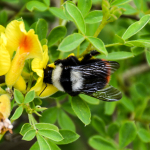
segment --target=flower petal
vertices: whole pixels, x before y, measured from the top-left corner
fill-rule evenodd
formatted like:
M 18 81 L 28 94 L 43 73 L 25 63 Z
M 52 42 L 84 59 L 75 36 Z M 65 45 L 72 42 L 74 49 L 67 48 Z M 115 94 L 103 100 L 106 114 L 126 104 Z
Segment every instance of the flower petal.
M 44 82 L 40 91 L 37 92 L 36 95 L 38 95 L 40 98 L 45 98 L 48 97 L 53 94 L 56 93 L 59 90 L 51 84 L 47 84 L 47 87 L 46 87 L 46 84 Z M 45 89 L 45 87 L 47 88 Z M 45 90 L 44 89 L 45 89 Z M 44 90 L 44 91 L 43 91 Z
M 0 48 L 1 59 L 0 57 L 0 76 L 1 76 L 7 73 L 10 67 L 11 60 L 10 59 L 10 55 L 5 46 L 5 42 L 4 43 L 1 36 L 1 40 L 0 38 L 1 41 Z M 3 40 L 5 41 L 5 39 Z
M 25 60 L 27 56 L 27 54 L 25 53 L 20 54 L 20 50 L 19 52 L 18 50 L 13 60 L 12 61 L 11 67 L 10 68 L 7 74 L 6 75 L 5 81 L 6 81 L 7 86 L 11 86 L 14 85 L 19 78 L 21 74 L 22 70 L 23 69 Z
M 19 45 L 24 47 L 24 51 L 28 53 L 29 53 L 29 54 L 27 58 L 29 59 L 30 58 L 36 58 L 34 57 L 41 59 L 42 59 L 42 53 L 43 53 L 41 44 L 39 40 L 37 35 L 35 34 L 33 29 L 31 29 L 27 34 L 24 40 L 23 45 Z
M 3 115 L 4 119 L 8 118 L 10 114 L 11 108 L 9 96 L 8 94 L 3 94 L 5 95 L 1 95 L 0 98 L 0 113 Z
M 0 26 L 0 34 L 5 31 L 5 26 L 4 28 L 1 24 Z
M 43 82 L 43 77 L 39 77 L 36 83 L 30 90 L 30 91 L 34 90 L 36 92 L 41 90 Z
M 43 68 L 46 68 L 49 58 L 48 55 L 48 49 L 47 45 L 44 45 L 43 48 L 43 52 L 44 50 L 43 55 L 43 59 L 42 60 L 38 58 L 33 59 L 32 64 L 32 70 L 37 73 L 38 76 L 42 77 L 44 72 L 43 73 Z
M 24 93 L 26 90 L 26 83 L 23 77 L 21 75 L 14 85 L 14 89 L 15 88 Z
M 17 50 L 21 41 L 25 36 L 26 32 L 23 21 L 19 21 L 15 20 L 11 22 L 10 22 L 7 26 L 5 30 L 5 33 L 8 40 L 7 47 L 9 51 L 11 56 L 12 56 L 13 52 Z

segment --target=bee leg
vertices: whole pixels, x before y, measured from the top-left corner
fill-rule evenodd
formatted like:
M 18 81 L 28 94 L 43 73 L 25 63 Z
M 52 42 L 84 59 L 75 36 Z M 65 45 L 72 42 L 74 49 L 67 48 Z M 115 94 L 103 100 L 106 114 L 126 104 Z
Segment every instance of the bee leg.
M 80 64 L 78 59 L 74 56 L 71 56 L 65 59 L 60 60 L 62 59 L 60 59 L 56 60 L 54 64 L 56 65 L 61 64 L 64 66 L 76 66 Z
M 92 51 L 88 54 L 85 55 L 81 62 L 82 63 L 89 61 L 92 57 L 97 55 L 100 54 L 98 51 L 94 50 Z

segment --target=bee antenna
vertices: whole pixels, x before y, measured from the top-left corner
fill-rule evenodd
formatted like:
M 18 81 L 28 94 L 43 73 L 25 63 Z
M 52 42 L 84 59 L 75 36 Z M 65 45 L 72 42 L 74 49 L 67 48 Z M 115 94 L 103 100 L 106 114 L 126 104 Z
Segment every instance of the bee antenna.
M 40 96 L 46 88 L 47 86 L 47 84 L 45 82 L 46 85 L 42 91 L 39 95 Z

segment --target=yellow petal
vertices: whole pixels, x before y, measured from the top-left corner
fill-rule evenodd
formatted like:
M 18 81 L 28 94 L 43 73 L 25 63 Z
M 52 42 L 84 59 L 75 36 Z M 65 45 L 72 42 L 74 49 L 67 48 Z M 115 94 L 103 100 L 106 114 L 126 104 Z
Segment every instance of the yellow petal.
M 0 98 L 0 113 L 3 115 L 4 119 L 8 118 L 10 114 L 11 108 L 10 101 L 9 97 L 10 98 L 8 94 L 3 94 L 5 95 L 1 95 Z
M 52 64 L 48 64 L 47 66 L 53 68 L 57 67 L 53 64 L 55 63 L 50 63 Z
M 43 66 L 40 59 L 36 58 L 34 58 L 32 62 L 32 70 L 37 73 L 38 76 L 41 77 L 43 76 Z
M 18 50 L 13 60 L 12 61 L 11 67 L 10 68 L 7 74 L 6 75 L 5 81 L 7 85 L 7 86 L 11 86 L 14 85 L 19 78 L 21 74 L 22 70 L 23 69 L 25 60 L 27 56 L 27 54 L 25 53 L 20 54 Z
M 12 56 L 13 52 L 17 50 L 21 41 L 25 36 L 26 33 L 23 21 L 19 21 L 15 20 L 11 22 L 7 25 L 7 26 L 5 30 L 5 33 L 8 40 L 7 47 L 9 51 L 11 56 Z
M 27 34 L 22 44 L 24 44 L 19 46 L 24 47 L 24 51 L 30 54 L 28 56 L 27 58 L 29 59 L 30 58 L 36 58 L 34 57 L 42 59 L 43 58 L 42 56 L 43 50 L 42 52 L 42 47 L 37 35 L 35 34 L 33 29 L 31 29 Z
M 1 24 L 0 26 L 0 34 L 5 31 L 5 26 L 4 28 Z
M 23 77 L 21 75 L 14 85 L 14 89 L 15 88 L 24 93 L 26 90 L 26 83 Z
M 43 77 L 39 77 L 36 83 L 30 90 L 30 91 L 34 90 L 36 92 L 41 90 L 43 82 Z
M 36 92 L 36 96 L 37 95 L 41 98 L 45 98 L 57 92 L 59 90 L 51 84 L 47 84 L 47 88 L 45 83 L 44 82 L 40 91 Z M 46 86 L 46 90 L 45 88 Z M 44 90 L 44 91 L 43 92 L 43 90 Z
M 43 55 L 43 59 L 42 60 L 38 58 L 35 58 L 32 62 L 32 70 L 37 73 L 38 76 L 42 77 L 44 72 L 43 73 L 43 68 L 46 68 L 49 58 L 48 55 L 48 48 L 45 44 L 43 47 L 43 52 L 44 50 Z
M 4 44 L 1 44 L 0 47 L 0 56 L 1 54 L 0 59 L 0 76 L 5 75 L 8 71 L 10 67 L 11 60 L 10 59 L 10 55 L 6 48 Z
M 0 87 L 0 96 L 2 94 L 6 94 L 7 92 Z

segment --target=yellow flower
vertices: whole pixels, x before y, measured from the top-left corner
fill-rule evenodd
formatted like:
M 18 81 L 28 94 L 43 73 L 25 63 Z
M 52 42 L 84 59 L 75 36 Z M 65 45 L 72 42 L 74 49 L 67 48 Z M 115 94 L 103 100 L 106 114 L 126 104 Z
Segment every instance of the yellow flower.
M 5 75 L 8 71 L 10 67 L 11 60 L 10 59 L 10 55 L 6 48 L 7 40 L 5 34 L 3 32 L 5 28 L 1 26 L 0 27 L 0 56 L 1 54 L 0 59 L 0 76 Z
M 5 132 L 9 130 L 12 134 L 12 130 L 11 130 L 13 127 L 11 123 L 8 118 L 10 114 L 11 108 L 10 102 L 10 98 L 8 94 L 3 94 L 5 95 L 1 95 L 0 98 L 0 134 Z
M 14 85 L 19 78 L 21 74 L 26 59 L 33 58 L 38 57 L 36 58 L 42 59 L 42 47 L 38 39 L 38 36 L 35 34 L 33 29 L 32 29 L 27 32 L 25 29 L 23 21 L 19 21 L 15 20 L 8 24 L 5 30 L 5 34 L 7 38 L 7 48 L 9 52 L 11 57 L 12 57 L 13 52 L 16 51 L 16 53 L 12 61 L 11 67 L 6 75 L 6 82 L 7 86 L 11 86 Z
M 45 82 L 44 84 L 43 82 L 44 74 L 44 70 L 42 69 L 45 69 L 47 65 L 49 59 L 48 54 L 48 49 L 47 45 L 44 45 L 43 48 L 43 59 L 41 60 L 38 58 L 34 58 L 32 62 L 32 70 L 37 73 L 37 74 L 39 77 L 34 87 L 31 88 L 31 90 L 34 90 L 38 96 L 40 95 L 40 96 L 41 97 L 43 98 L 51 95 L 58 91 L 58 89 L 52 85 L 51 84 L 47 84 L 47 87 L 46 86 Z M 42 92 L 42 91 L 44 92 L 41 95 L 39 94 Z M 45 87 L 47 88 L 44 91 L 43 90 Z

